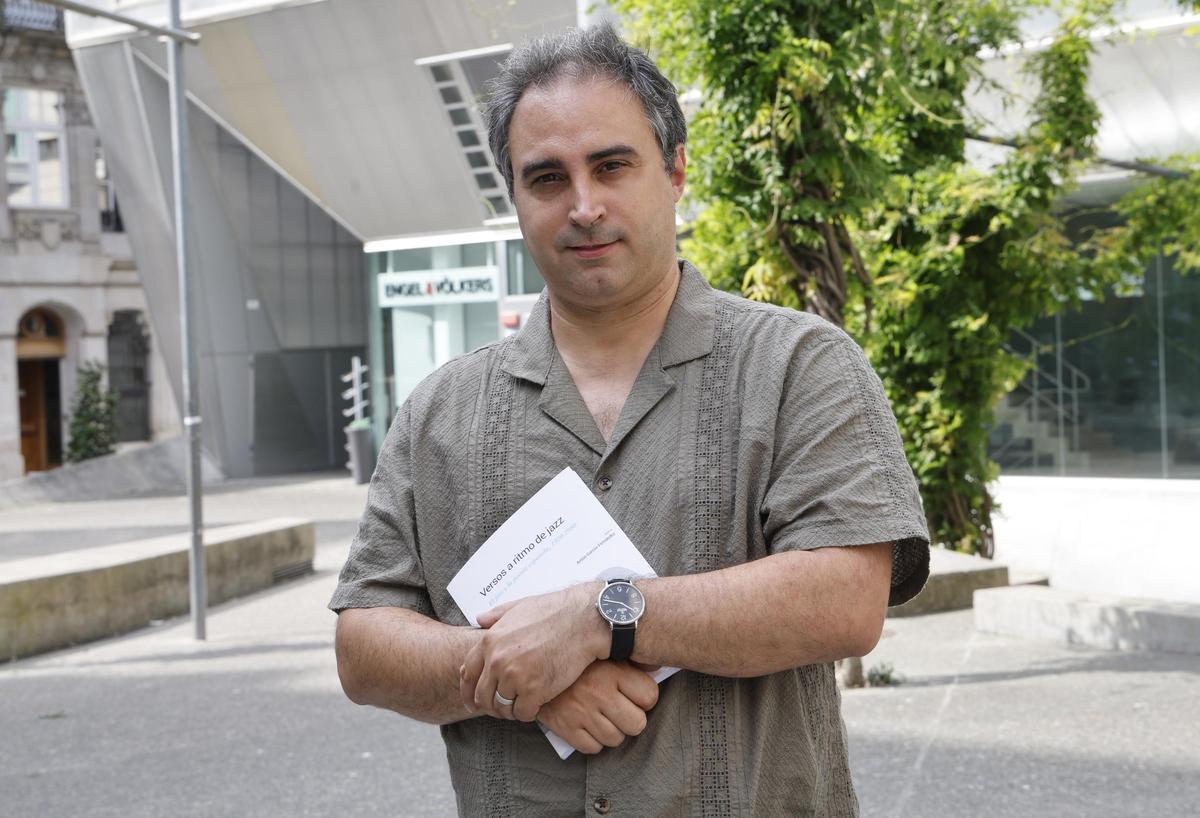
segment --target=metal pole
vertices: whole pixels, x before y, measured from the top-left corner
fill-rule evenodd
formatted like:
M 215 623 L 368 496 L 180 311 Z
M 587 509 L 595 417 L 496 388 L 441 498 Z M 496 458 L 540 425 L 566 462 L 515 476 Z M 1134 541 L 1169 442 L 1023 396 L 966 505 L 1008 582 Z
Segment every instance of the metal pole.
M 1061 313 L 1056 313 L 1055 317 L 1056 355 L 1057 405 L 1058 458 L 1059 462 L 1058 472 L 1061 477 L 1066 475 L 1066 456 L 1067 448 L 1065 432 L 1065 402 L 1063 376 L 1063 359 Z
M 164 38 L 168 46 L 168 65 L 173 171 L 176 256 L 180 295 L 184 409 L 183 421 L 188 438 L 187 457 L 187 481 L 191 519 L 190 599 L 195 639 L 206 639 L 205 616 L 207 599 L 205 559 L 202 537 L 202 495 L 200 445 L 201 439 L 200 418 L 197 403 L 197 370 L 191 331 L 187 244 L 187 230 L 186 106 L 182 58 L 182 44 L 199 42 L 200 34 L 181 30 L 179 0 L 168 0 L 169 27 L 157 26 L 131 17 L 69 0 L 43 0 L 48 4 L 86 15 L 109 19 Z
M 89 5 L 71 0 L 40 0 L 41 2 L 70 11 L 90 16 L 103 18 L 127 25 L 139 30 L 180 41 L 198 43 L 201 38 L 201 34 L 181 30 L 176 25 L 169 27 L 158 26 L 123 14 L 93 7 Z
M 1040 367 L 1039 342 L 1035 337 L 1031 351 L 1033 375 L 1033 383 L 1032 392 L 1033 396 L 1032 407 L 1033 411 L 1032 438 L 1033 473 L 1037 474 L 1039 470 L 1038 432 L 1040 427 L 1040 392 L 1039 388 L 1040 374 Z
M 173 171 L 175 244 L 179 286 L 182 344 L 184 423 L 188 440 L 187 453 L 187 483 L 191 522 L 190 570 L 190 599 L 194 636 L 198 641 L 206 639 L 206 571 L 203 544 L 201 458 L 201 420 L 198 403 L 198 370 L 192 332 L 191 298 L 188 259 L 188 194 L 186 105 L 182 42 L 174 37 L 167 40 Z M 168 0 L 170 28 L 180 28 L 180 0 Z
M 1158 370 L 1160 413 L 1160 430 L 1161 476 L 1165 479 L 1169 477 L 1168 423 L 1166 380 L 1167 374 L 1166 367 L 1163 281 L 1162 274 L 1162 255 L 1161 250 L 1156 258 L 1156 286 L 1157 318 Z
M 1079 386 L 1078 369 L 1072 368 L 1072 415 L 1074 423 L 1073 426 L 1073 449 L 1080 452 L 1080 432 L 1081 420 L 1079 410 Z

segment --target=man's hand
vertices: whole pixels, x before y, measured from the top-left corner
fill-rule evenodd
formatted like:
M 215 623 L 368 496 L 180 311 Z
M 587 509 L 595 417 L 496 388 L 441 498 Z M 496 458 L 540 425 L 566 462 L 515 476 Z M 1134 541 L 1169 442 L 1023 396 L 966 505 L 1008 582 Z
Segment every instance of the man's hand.
M 616 747 L 629 737 L 641 734 L 647 723 L 646 713 L 658 702 L 659 686 L 649 674 L 626 662 L 598 661 L 592 663 L 570 687 L 540 708 L 538 719 L 579 751 L 588 754 L 598 753 L 604 747 Z
M 536 720 L 540 707 L 567 689 L 595 660 L 608 658 L 611 641 L 609 629 L 594 609 L 593 602 L 599 591 L 599 583 L 589 583 L 500 606 L 479 616 L 479 623 L 486 631 L 481 639 L 468 653 L 460 671 L 460 692 L 465 706 L 473 712 L 529 722 Z M 495 698 L 496 692 L 515 701 L 510 707 L 499 704 Z

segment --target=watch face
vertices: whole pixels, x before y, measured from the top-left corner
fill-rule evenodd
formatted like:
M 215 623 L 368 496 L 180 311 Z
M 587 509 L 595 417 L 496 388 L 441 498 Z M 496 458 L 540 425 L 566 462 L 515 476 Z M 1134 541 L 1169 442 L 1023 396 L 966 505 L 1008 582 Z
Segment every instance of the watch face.
M 645 603 L 644 597 L 638 589 L 628 582 L 616 582 L 605 587 L 599 596 L 599 605 L 602 616 L 609 621 L 617 625 L 632 623 L 638 619 L 644 611 Z

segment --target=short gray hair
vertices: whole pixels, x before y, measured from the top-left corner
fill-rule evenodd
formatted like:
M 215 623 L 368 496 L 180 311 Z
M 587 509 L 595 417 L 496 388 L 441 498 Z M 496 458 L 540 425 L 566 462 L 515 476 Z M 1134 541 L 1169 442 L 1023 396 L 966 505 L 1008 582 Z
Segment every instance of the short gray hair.
M 676 146 L 686 143 L 687 125 L 674 86 L 644 52 L 625 43 L 608 22 L 593 26 L 540 37 L 525 43 L 511 53 L 498 74 L 488 85 L 489 100 L 484 112 L 490 146 L 496 166 L 504 178 L 511 199 L 513 195 L 514 176 L 509 148 L 509 128 L 518 102 L 529 88 L 549 85 L 564 76 L 585 77 L 605 77 L 625 85 L 638 97 L 660 148 L 665 167 L 669 173 L 674 167 Z

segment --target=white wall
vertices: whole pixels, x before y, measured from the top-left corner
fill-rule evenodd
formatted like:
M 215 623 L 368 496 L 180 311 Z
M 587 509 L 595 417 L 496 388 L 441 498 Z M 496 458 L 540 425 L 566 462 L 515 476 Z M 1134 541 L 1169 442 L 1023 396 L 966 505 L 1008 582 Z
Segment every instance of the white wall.
M 999 479 L 995 492 L 1002 509 L 995 519 L 996 559 L 1012 567 L 1048 574 L 1053 587 L 1098 593 L 1200 603 L 1200 481 L 1132 479 L 1034 477 L 1005 476 Z

